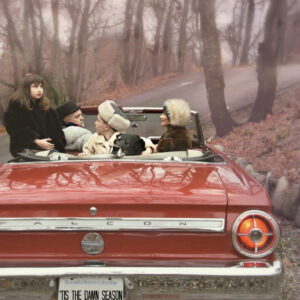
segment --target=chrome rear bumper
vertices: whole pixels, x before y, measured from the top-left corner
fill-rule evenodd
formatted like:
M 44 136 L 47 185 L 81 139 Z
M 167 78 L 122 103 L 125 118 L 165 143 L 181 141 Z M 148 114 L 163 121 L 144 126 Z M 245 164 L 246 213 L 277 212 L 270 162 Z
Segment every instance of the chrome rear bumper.
M 185 276 L 194 276 L 231 277 L 270 277 L 279 276 L 282 272 L 281 262 L 276 260 L 273 264 L 269 264 L 264 267 L 245 267 L 241 266 L 227 267 L 117 267 L 95 266 L 71 267 L 14 267 L 0 268 L 0 277 L 12 277 L 16 278 L 21 277 L 51 277 L 74 276 L 96 275 L 107 276 Z
M 57 299 L 58 281 L 58 277 L 91 276 L 113 276 L 122 277 L 124 281 L 125 300 L 157 299 L 198 300 L 205 300 L 209 299 L 222 300 L 242 299 L 247 300 L 272 300 L 279 299 L 279 290 L 282 272 L 281 261 L 276 261 L 272 264 L 266 264 L 265 267 L 244 267 L 240 265 L 233 267 L 115 267 L 95 266 L 73 267 L 48 267 L 12 268 L 0 268 L 0 289 L 1 295 L 8 295 L 14 297 L 13 299 L 19 300 L 24 298 L 18 298 L 19 294 L 28 293 L 35 297 L 39 297 L 45 293 L 53 293 L 52 299 Z

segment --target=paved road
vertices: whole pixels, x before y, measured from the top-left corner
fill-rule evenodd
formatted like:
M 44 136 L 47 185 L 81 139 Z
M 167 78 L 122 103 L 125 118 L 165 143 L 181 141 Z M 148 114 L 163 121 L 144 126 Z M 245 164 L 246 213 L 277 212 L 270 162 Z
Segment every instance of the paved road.
M 183 76 L 160 86 L 139 94 L 120 100 L 120 103 L 124 106 L 162 106 L 163 102 L 168 98 L 182 98 L 186 100 L 190 103 L 191 108 L 199 111 L 201 120 L 204 121 L 209 120 L 210 114 L 207 99 L 204 76 L 203 71 L 189 75 Z M 250 67 L 246 67 L 228 68 L 224 70 L 226 103 L 230 110 L 236 110 L 249 104 L 255 100 L 258 85 L 256 75 L 256 71 L 254 66 Z M 300 82 L 300 64 L 296 65 L 291 65 L 281 66 L 278 71 L 278 77 L 277 92 L 287 88 L 295 84 Z M 0 162 L 5 162 L 12 158 L 8 151 L 9 143 L 9 138 L 5 136 L 0 138 Z
M 11 159 L 14 158 L 10 155 L 9 150 L 9 136 L 7 135 L 0 137 L 0 162 L 6 162 Z
M 135 106 L 162 106 L 163 102 L 168 98 L 182 98 L 188 101 L 192 109 L 198 110 L 202 120 L 209 120 L 210 116 L 206 92 L 204 76 L 203 72 L 199 72 L 191 75 L 180 77 L 157 88 L 152 89 L 144 93 L 138 94 L 121 100 L 122 105 Z M 255 99 L 258 85 L 257 80 L 255 66 L 245 67 L 227 68 L 224 70 L 225 90 L 225 95 L 226 103 L 230 110 L 236 110 L 247 105 L 252 103 Z M 281 66 L 278 71 L 278 78 L 277 91 L 287 88 L 295 84 L 300 82 L 300 64 L 296 65 L 289 65 Z

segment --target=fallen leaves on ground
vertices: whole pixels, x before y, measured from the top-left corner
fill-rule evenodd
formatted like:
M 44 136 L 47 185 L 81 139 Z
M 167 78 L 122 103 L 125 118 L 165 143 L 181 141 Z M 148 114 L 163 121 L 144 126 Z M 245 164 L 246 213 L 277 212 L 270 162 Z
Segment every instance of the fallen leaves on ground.
M 300 84 L 295 87 L 280 93 L 276 98 L 274 103 L 272 115 L 268 115 L 266 119 L 257 123 L 247 123 L 241 126 L 236 127 L 231 133 L 224 137 L 212 139 L 211 145 L 219 144 L 223 145 L 225 149 L 225 153 L 228 153 L 236 157 L 242 157 L 252 164 L 256 171 L 266 173 L 270 170 L 276 179 L 285 175 L 291 183 L 300 183 Z M 234 116 L 239 119 L 239 114 L 237 111 Z M 245 110 L 242 114 L 245 119 Z M 248 108 L 248 117 L 250 112 Z

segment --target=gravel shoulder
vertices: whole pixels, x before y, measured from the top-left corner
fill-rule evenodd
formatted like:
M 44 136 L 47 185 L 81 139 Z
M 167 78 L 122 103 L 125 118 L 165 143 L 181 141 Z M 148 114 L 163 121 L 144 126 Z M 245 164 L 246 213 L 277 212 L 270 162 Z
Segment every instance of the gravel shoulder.
M 284 274 L 282 283 L 281 288 L 281 300 L 299 300 L 300 298 L 300 240 L 300 228 L 296 228 L 293 223 L 287 220 L 283 219 L 279 219 L 281 227 L 282 232 L 282 236 L 281 240 L 280 245 L 277 251 L 277 256 L 282 262 L 284 269 Z
M 298 84 L 291 88 L 283 91 L 278 94 L 274 102 L 273 111 L 273 115 L 268 115 L 266 119 L 258 123 L 245 123 L 249 116 L 251 111 L 251 106 L 239 111 L 232 112 L 233 118 L 239 122 L 244 124 L 235 128 L 231 133 L 224 137 L 220 138 L 214 138 L 215 132 L 214 128 L 211 123 L 205 124 L 205 137 L 210 139 L 210 145 L 214 145 L 218 144 L 224 146 L 224 152 L 234 157 L 242 157 L 253 166 L 256 171 L 263 173 L 271 171 L 274 177 L 278 179 L 282 176 L 286 176 L 291 186 L 300 184 L 300 85 Z M 282 236 L 277 255 L 282 262 L 284 269 L 283 281 L 281 287 L 281 300 L 300 300 L 300 228 L 295 227 L 294 222 L 278 217 L 281 225 Z

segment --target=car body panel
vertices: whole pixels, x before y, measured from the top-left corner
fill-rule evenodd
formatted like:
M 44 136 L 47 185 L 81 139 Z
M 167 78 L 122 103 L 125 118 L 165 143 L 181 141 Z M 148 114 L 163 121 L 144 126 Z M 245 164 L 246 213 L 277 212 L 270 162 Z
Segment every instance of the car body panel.
M 193 138 L 195 157 L 187 158 L 168 156 L 163 159 L 139 159 L 132 157 L 79 158 L 66 160 L 49 160 L 0 164 L 0 278 L 18 275 L 27 277 L 35 273 L 37 277 L 54 276 L 56 280 L 61 276 L 89 275 L 92 271 L 94 275 L 123 276 L 124 282 L 130 279 L 138 300 L 145 293 L 155 293 L 153 283 L 163 288 L 182 283 L 180 289 L 186 291 L 186 280 L 197 281 L 198 292 L 210 295 L 224 284 L 232 287 L 242 282 L 232 284 L 240 276 L 249 288 L 238 292 L 245 296 L 252 288 L 252 280 L 257 280 L 256 287 L 273 298 L 282 272 L 280 263 L 271 250 L 268 255 L 253 259 L 237 249 L 233 242 L 234 225 L 242 213 L 260 211 L 273 219 L 271 202 L 264 188 L 228 157 L 216 149 L 206 147 L 197 113 L 193 113 L 196 129 Z M 85 249 L 85 237 L 90 234 L 100 239 L 103 246 L 99 252 L 92 253 Z M 138 117 L 138 112 L 143 114 L 147 109 L 137 109 L 134 113 L 128 109 L 134 119 L 142 122 L 153 120 L 148 116 Z M 212 153 L 214 158 L 201 160 L 202 153 Z M 151 108 L 148 112 L 158 114 L 163 110 Z M 88 113 L 95 114 L 96 108 L 89 108 Z M 217 299 L 224 299 L 220 290 Z M 209 279 L 209 285 L 204 289 L 200 287 L 205 286 Z M 193 289 L 192 282 L 187 289 Z M 146 130 L 146 123 L 141 126 Z
M 234 250 L 232 244 L 228 242 L 235 213 L 233 204 L 231 209 L 233 216 L 227 219 L 227 201 L 237 202 L 237 215 L 243 205 L 243 198 L 248 200 L 243 209 L 250 209 L 253 205 L 263 207 L 268 205 L 264 196 L 264 190 L 254 181 L 245 174 L 235 175 L 226 164 L 213 165 L 209 164 L 164 163 L 163 167 L 158 162 L 108 162 L 79 162 L 41 163 L 38 168 L 34 165 L 28 163 L 2 166 L 0 173 L 7 176 L 0 184 L 1 196 L 0 217 L 28 218 L 91 217 L 90 209 L 93 205 L 99 211 L 95 217 L 112 218 L 218 218 L 226 220 L 227 232 L 210 234 L 198 232 L 140 232 L 99 232 L 105 240 L 105 249 L 101 254 L 92 257 L 108 263 L 124 260 L 134 265 L 150 260 L 199 261 L 219 262 L 224 265 L 224 260 L 242 260 L 241 255 Z M 15 232 L 15 242 L 11 244 L 12 233 L 0 232 L 1 239 L 6 246 L 0 249 L 0 255 L 3 261 L 18 261 L 17 264 L 24 263 L 29 259 L 43 260 L 59 264 L 71 256 L 75 265 L 91 258 L 82 251 L 80 244 L 85 232 L 72 232 L 67 235 L 63 232 L 40 232 Z M 249 201 L 252 196 L 252 203 L 249 207 Z M 120 245 L 125 245 L 120 249 Z

